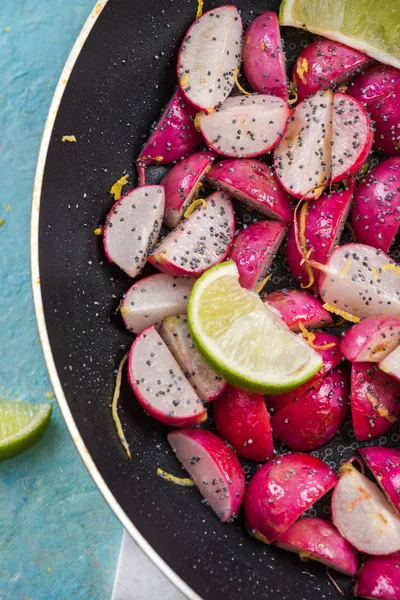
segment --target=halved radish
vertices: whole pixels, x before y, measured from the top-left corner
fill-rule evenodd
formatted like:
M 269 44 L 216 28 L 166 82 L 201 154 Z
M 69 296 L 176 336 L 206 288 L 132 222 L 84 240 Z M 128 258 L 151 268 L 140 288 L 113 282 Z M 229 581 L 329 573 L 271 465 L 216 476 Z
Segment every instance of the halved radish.
M 217 109 L 209 114 L 202 113 L 197 117 L 200 130 L 208 146 L 218 153 L 229 157 L 246 158 L 259 156 L 268 152 L 277 144 L 284 134 L 289 116 L 291 112 L 287 102 L 277 96 L 261 95 L 231 96 Z
M 343 538 L 335 527 L 329 521 L 315 517 L 307 517 L 297 521 L 279 537 L 275 544 L 281 548 L 298 554 L 302 557 L 318 561 L 346 575 L 354 576 L 358 569 L 359 563 L 357 553 L 353 547 Z
M 395 556 L 383 557 L 379 556 L 370 558 L 364 563 L 358 575 L 354 591 L 354 596 L 365 598 L 369 600 L 399 600 L 400 596 L 400 557 L 396 554 Z
M 205 110 L 213 109 L 224 101 L 230 93 L 234 85 L 234 74 L 240 65 L 241 55 L 242 21 L 236 6 L 228 5 L 215 8 L 205 13 L 191 25 L 185 35 L 179 51 L 177 69 L 178 80 L 182 91 L 190 102 L 198 108 Z
M 307 292 L 294 289 L 290 290 L 283 289 L 272 292 L 265 297 L 264 301 L 279 311 L 283 320 L 292 331 L 300 331 L 299 322 L 308 329 L 331 325 L 333 321 L 331 315 L 322 305 L 320 299 Z
M 151 325 L 159 326 L 164 318 L 175 315 L 185 313 L 190 293 L 194 283 L 194 279 L 180 278 L 162 273 L 158 273 L 145 278 L 134 284 L 124 295 L 120 303 L 120 311 L 126 328 L 133 333 L 138 334 Z
M 181 429 L 168 433 L 168 440 L 177 457 L 194 481 L 199 490 L 223 523 L 236 518 L 243 500 L 245 491 L 245 478 L 243 470 L 235 454 L 219 437 L 208 431 L 200 429 Z
M 270 420 L 263 396 L 247 392 L 229 385 L 224 392 L 213 404 L 213 412 L 215 424 L 219 435 L 233 446 L 238 456 L 259 462 L 264 462 L 273 456 L 274 450 Z
M 160 332 L 161 336 L 183 371 L 187 379 L 200 398 L 205 402 L 212 401 L 220 395 L 227 385 L 225 381 L 218 375 L 203 361 L 202 357 L 194 345 L 189 329 L 185 315 L 167 317 L 163 322 Z
M 139 187 L 130 191 L 114 204 L 105 221 L 103 240 L 105 252 L 108 260 L 115 263 L 131 277 L 139 275 L 147 259 L 148 253 L 157 241 L 162 222 L 165 198 L 164 187 L 153 185 Z
M 168 348 L 153 326 L 143 331 L 134 341 L 129 354 L 128 365 L 129 382 L 138 401 L 151 416 L 161 422 L 178 427 L 197 424 L 203 422 L 208 416 L 201 401 L 191 386 Z
M 341 348 L 344 355 L 350 362 L 380 362 L 400 344 L 400 317 L 385 317 L 373 316 L 365 319 L 357 323 L 346 332 L 342 340 Z
M 349 87 L 348 93 L 368 107 L 371 104 L 386 96 L 390 92 L 400 87 L 400 69 L 391 66 L 378 63 L 368 69 L 353 80 Z
M 378 484 L 392 503 L 397 512 L 400 514 L 400 449 L 381 446 L 367 447 L 358 449 L 358 451 L 372 472 Z
M 341 467 L 339 480 L 333 492 L 331 509 L 333 523 L 346 540 L 361 552 L 373 555 L 387 555 L 400 550 L 400 519 L 379 488 L 350 464 L 347 463 Z
M 327 464 L 312 455 L 294 453 L 279 456 L 262 466 L 252 477 L 247 489 L 244 505 L 247 524 L 253 536 L 265 543 L 272 543 L 292 525 L 302 513 L 329 491 L 336 483 L 336 476 Z
M 207 198 L 206 206 L 199 206 L 158 244 L 149 257 L 149 261 L 161 271 L 172 275 L 196 277 L 212 266 L 222 261 L 228 256 L 232 242 L 235 228 L 233 208 L 229 196 L 223 192 L 215 192 Z
M 384 372 L 400 382 L 400 346 L 393 351 L 379 364 L 379 368 Z

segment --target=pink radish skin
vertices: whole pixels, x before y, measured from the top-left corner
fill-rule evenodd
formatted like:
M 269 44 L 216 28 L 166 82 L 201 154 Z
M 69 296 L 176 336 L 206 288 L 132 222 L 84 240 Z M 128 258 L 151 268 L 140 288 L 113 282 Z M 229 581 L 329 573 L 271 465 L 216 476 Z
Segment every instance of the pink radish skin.
M 271 11 L 265 11 L 251 22 L 244 33 L 242 54 L 243 58 L 243 69 L 247 80 L 255 92 L 262 94 L 268 94 L 288 100 L 288 90 L 285 61 L 278 19 L 276 14 Z
M 331 441 L 344 424 L 348 408 L 348 396 L 347 379 L 345 373 L 339 370 L 326 375 L 315 388 L 305 393 L 277 413 L 271 420 L 271 424 L 274 436 L 280 440 L 291 449 L 301 451 L 310 451 L 320 447 Z
M 349 86 L 348 93 L 367 106 L 374 103 L 396 89 L 400 87 L 400 70 L 388 65 L 379 64 L 369 68 L 363 73 L 356 77 Z
M 228 159 L 215 164 L 208 174 L 208 179 L 212 185 L 218 189 L 223 189 L 242 202 L 269 218 L 289 223 L 292 217 L 292 211 L 288 194 L 282 189 L 274 173 L 273 169 L 264 163 L 253 159 Z
M 358 452 L 371 470 L 377 482 L 392 504 L 400 516 L 400 450 L 396 448 L 392 448 L 379 446 L 360 448 Z
M 311 455 L 294 453 L 278 456 L 263 466 L 253 475 L 247 488 L 244 506 L 246 521 L 251 532 L 256 538 L 265 543 L 272 543 L 288 529 L 301 515 L 307 509 L 329 491 L 336 483 L 336 476 L 327 464 Z
M 163 186 L 149 185 L 133 189 L 116 202 L 107 216 L 104 227 L 103 243 L 107 259 L 117 265 L 131 277 L 139 275 L 146 262 L 148 253 L 157 241 L 162 222 L 165 200 L 164 190 Z
M 339 480 L 333 492 L 331 507 L 333 523 L 343 537 L 359 551 L 370 555 L 388 555 L 400 550 L 400 519 L 379 488 L 350 464 L 347 463 L 341 467 Z
M 374 316 L 365 319 L 354 325 L 345 334 L 342 340 L 341 348 L 344 355 L 350 362 L 379 362 L 394 350 L 400 343 L 400 317 L 383 317 Z
M 275 544 L 279 547 L 286 550 L 300 554 L 305 553 L 306 557 L 317 561 L 346 575 L 354 576 L 358 569 L 359 563 L 357 554 L 354 548 L 342 537 L 334 526 L 326 520 L 315 517 L 307 517 L 297 521 L 279 537 Z
M 213 412 L 215 424 L 219 435 L 233 446 L 238 456 L 258 462 L 264 462 L 273 456 L 274 450 L 270 420 L 263 396 L 250 393 L 229 385 L 225 392 L 213 403 Z
M 322 303 L 318 298 L 307 292 L 294 289 L 289 291 L 284 289 L 272 292 L 263 300 L 277 310 L 278 310 L 283 320 L 290 329 L 296 332 L 300 331 L 299 323 L 302 323 L 305 328 L 310 329 L 331 325 L 333 321 L 331 314 L 323 308 Z
M 379 364 L 379 368 L 384 372 L 392 377 L 396 380 L 400 382 L 400 346 L 394 350 Z
M 128 374 L 130 384 L 138 401 L 150 416 L 163 423 L 178 427 L 193 425 L 204 422 L 208 416 L 201 401 L 191 386 L 171 353 L 153 325 L 145 330 L 136 338 L 131 347 L 128 362 Z
M 196 277 L 212 266 L 225 260 L 230 252 L 235 227 L 233 207 L 229 196 L 223 192 L 215 192 L 207 198 L 207 207 L 199 206 L 155 247 L 148 260 L 159 270 L 170 275 Z
M 269 221 L 266 220 L 253 223 L 244 228 L 235 236 L 230 257 L 236 263 L 239 273 L 239 281 L 241 286 L 248 289 L 256 289 L 264 279 L 276 255 L 278 250 L 284 239 L 286 231 L 284 224 L 277 221 Z
M 177 73 L 179 84 L 183 93 L 193 106 L 206 111 L 214 108 L 222 103 L 232 91 L 234 84 L 234 72 L 240 66 L 241 54 L 242 20 L 236 7 L 232 5 L 221 6 L 205 13 L 190 26 L 184 37 L 178 54 Z
M 388 432 L 398 417 L 400 410 L 400 383 L 384 373 L 373 363 L 353 363 L 351 374 L 351 407 L 353 424 L 356 440 L 361 441 L 376 438 Z
M 374 557 L 370 558 L 364 563 L 358 576 L 354 591 L 355 596 L 369 599 L 390 600 L 398 600 L 400 597 L 400 560 L 399 556 L 390 556 L 388 557 Z
M 161 182 L 165 190 L 165 204 L 164 223 L 170 229 L 175 228 L 181 219 L 185 210 L 191 203 L 198 190 L 202 180 L 210 169 L 215 158 L 215 154 L 208 152 L 199 152 L 193 154 L 186 159 L 173 166 L 169 172 L 164 177 Z
M 375 130 L 374 139 L 374 149 L 378 152 L 386 156 L 391 156 L 400 155 L 400 131 L 399 116 L 400 88 L 397 88 L 375 104 L 371 104 L 368 108 L 371 118 L 374 123 Z
M 168 440 L 176 456 L 195 483 L 201 493 L 223 523 L 229 521 L 236 517 L 243 501 L 245 490 L 245 476 L 238 459 L 232 450 L 218 437 L 209 431 L 200 429 L 181 429 L 168 433 Z
M 301 101 L 310 95 L 323 90 L 337 86 L 350 80 L 355 74 L 359 72 L 373 61 L 362 53 L 343 44 L 329 40 L 325 38 L 319 38 L 302 50 L 294 66 L 292 73 L 292 80 L 296 85 L 298 96 L 298 100 Z

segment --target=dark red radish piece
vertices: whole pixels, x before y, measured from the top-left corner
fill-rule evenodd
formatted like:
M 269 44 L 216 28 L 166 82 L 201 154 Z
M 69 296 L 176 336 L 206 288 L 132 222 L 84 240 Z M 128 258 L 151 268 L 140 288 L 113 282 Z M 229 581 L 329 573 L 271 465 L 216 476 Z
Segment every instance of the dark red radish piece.
M 354 590 L 354 596 L 365 598 L 369 600 L 375 599 L 384 600 L 399 600 L 400 596 L 400 556 L 396 556 L 383 557 L 379 556 L 369 558 L 363 565 L 358 575 Z
M 243 501 L 245 490 L 245 479 L 244 472 L 234 452 L 216 435 L 206 430 L 200 429 L 181 429 L 168 433 L 168 440 L 175 454 L 195 483 L 201 493 L 223 523 L 229 521 L 236 517 Z
M 138 334 L 151 325 L 159 326 L 164 318 L 185 313 L 190 293 L 194 283 L 194 279 L 180 278 L 161 273 L 157 273 L 141 280 L 129 288 L 120 303 L 120 311 L 126 328 L 133 333 Z
M 335 486 L 337 480 L 335 474 L 326 463 L 311 455 L 294 453 L 279 456 L 265 464 L 253 475 L 247 488 L 244 504 L 245 515 L 248 526 L 253 536 L 265 543 L 272 543 L 280 536 L 313 504 Z
M 139 275 L 145 263 L 153 245 L 157 242 L 162 223 L 165 199 L 163 186 L 149 185 L 137 188 L 130 191 L 114 204 L 105 221 L 103 239 L 104 248 L 108 260 L 114 263 L 132 277 Z
M 339 92 L 335 92 L 333 110 L 331 170 L 331 178 L 332 182 L 341 181 L 356 173 L 364 164 L 371 150 L 374 136 L 371 126 L 370 118 L 361 104 L 356 100 L 350 96 Z
M 207 414 L 201 401 L 187 379 L 170 351 L 153 326 L 143 331 L 132 344 L 128 361 L 128 374 L 130 384 L 138 401 L 150 416 L 163 423 L 178 427 L 193 425 L 206 421 Z
M 361 441 L 376 438 L 388 432 L 397 419 L 400 411 L 400 383 L 380 370 L 376 364 L 367 362 L 363 363 L 353 363 L 351 373 L 351 405 L 352 419 L 356 440 Z
M 233 207 L 229 196 L 223 192 L 215 192 L 206 199 L 206 206 L 199 206 L 158 244 L 154 249 L 148 260 L 161 271 L 171 275 L 196 277 L 212 266 L 223 261 L 229 255 L 235 227 Z
M 352 225 L 358 241 L 383 250 L 384 252 L 388 252 L 400 228 L 400 157 L 393 157 L 385 160 L 373 168 L 359 184 L 355 193 L 352 208 Z
M 360 52 L 343 44 L 324 38 L 318 38 L 303 49 L 299 55 L 292 71 L 292 80 L 296 87 L 299 101 L 316 92 L 337 86 L 348 81 L 372 62 L 371 58 Z
M 167 317 L 163 322 L 160 332 L 162 338 L 166 344 L 184 373 L 187 379 L 202 401 L 208 402 L 213 400 L 219 396 L 226 387 L 227 383 L 206 364 L 198 351 L 195 347 L 189 329 L 186 316 L 184 315 Z
M 400 344 L 400 317 L 385 317 L 373 316 L 365 319 L 356 324 L 347 331 L 342 339 L 341 348 L 344 355 L 350 362 L 380 362 Z
M 400 87 L 400 69 L 387 65 L 378 64 L 371 67 L 354 79 L 349 86 L 348 93 L 367 106 L 374 103 L 396 89 Z
M 392 352 L 379 364 L 379 368 L 384 372 L 392 377 L 398 381 L 400 381 L 400 347 L 398 347 Z
M 399 110 L 400 100 L 400 88 L 397 88 L 375 104 L 371 104 L 368 108 L 371 119 L 374 123 L 375 132 L 374 137 L 374 150 L 386 156 L 391 156 L 400 155 L 400 114 Z
M 331 173 L 331 151 L 333 108 L 333 93 L 330 89 L 316 94 L 296 105 L 289 119 L 288 125 L 283 137 L 274 150 L 274 163 L 277 176 L 279 180 L 288 193 L 297 198 L 313 199 L 319 197 L 322 190 L 329 184 Z
M 253 90 L 261 94 L 268 94 L 288 100 L 288 90 L 285 60 L 278 19 L 276 13 L 271 11 L 265 11 L 251 22 L 244 33 L 242 54 L 244 74 Z
M 285 236 L 286 230 L 285 225 L 277 221 L 262 220 L 246 226 L 235 236 L 230 257 L 236 263 L 239 273 L 239 281 L 241 286 L 248 289 L 257 289 L 263 282 L 270 267 Z
M 264 301 L 274 308 L 279 311 L 282 319 L 291 330 L 296 332 L 300 331 L 299 322 L 306 328 L 310 329 L 331 325 L 333 321 L 331 314 L 323 307 L 320 299 L 307 292 L 294 289 L 290 290 L 283 289 L 272 292 L 265 297 Z
M 310 451 L 320 447 L 332 440 L 344 424 L 348 408 L 348 390 L 346 374 L 339 370 L 328 374 L 312 389 L 305 393 L 282 409 L 270 419 L 274 436 L 291 449 L 301 451 Z
M 271 167 L 264 163 L 253 159 L 228 159 L 215 164 L 208 174 L 208 180 L 214 187 L 228 191 L 232 196 L 269 218 L 287 223 L 292 219 L 292 212 L 289 195 L 282 189 Z
M 199 127 L 205 141 L 210 148 L 219 154 L 229 157 L 240 158 L 247 158 L 259 156 L 268 152 L 275 146 L 283 136 L 291 111 L 286 101 L 277 96 L 261 95 L 241 95 L 229 97 L 220 107 L 210 114 L 201 113 L 197 118 Z
M 222 103 L 232 90 L 234 85 L 234 76 L 240 65 L 241 55 L 242 21 L 236 6 L 229 5 L 215 8 L 205 13 L 191 25 L 185 35 L 178 55 L 177 72 L 179 85 L 183 93 L 193 106 L 206 111 L 214 108 Z
M 377 482 L 396 510 L 400 514 L 400 449 L 381 446 L 365 447 L 357 450 L 372 472 Z
M 273 456 L 274 450 L 270 420 L 263 396 L 244 391 L 229 385 L 221 396 L 213 404 L 213 415 L 218 434 L 233 446 L 238 456 L 258 462 L 264 462 Z
M 358 569 L 359 563 L 357 553 L 353 547 L 343 538 L 335 527 L 329 522 L 323 519 L 315 517 L 305 517 L 297 521 L 278 538 L 275 545 L 283 549 L 299 554 L 309 559 L 315 560 L 346 575 L 354 576 Z
M 386 555 L 394 553 L 400 549 L 400 519 L 379 488 L 350 464 L 346 463 L 341 467 L 339 480 L 333 492 L 331 507 L 333 523 L 343 537 L 359 551 L 370 555 Z

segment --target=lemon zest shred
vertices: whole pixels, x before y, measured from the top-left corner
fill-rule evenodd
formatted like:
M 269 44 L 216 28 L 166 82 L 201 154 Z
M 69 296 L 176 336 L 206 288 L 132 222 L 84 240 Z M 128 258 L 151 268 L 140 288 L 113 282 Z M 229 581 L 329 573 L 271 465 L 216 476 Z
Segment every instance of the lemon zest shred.
M 381 270 L 385 271 L 386 270 L 393 270 L 396 275 L 400 275 L 400 266 L 397 265 L 393 263 L 388 263 L 383 265 L 382 264 Z
M 109 193 L 113 196 L 114 200 L 114 201 L 118 201 L 121 197 L 122 193 L 122 189 L 128 182 L 129 176 L 130 175 L 126 174 L 116 181 L 112 186 L 109 191 Z
M 323 304 L 323 308 L 336 315 L 342 317 L 346 320 L 354 323 L 358 323 L 360 320 L 360 318 L 345 311 L 328 303 Z
M 307 344 L 314 349 L 317 350 L 329 349 L 336 346 L 336 343 L 332 343 L 320 346 L 321 345 L 316 345 L 313 343 L 316 338 L 316 335 L 312 332 L 308 331 L 307 329 L 302 322 L 299 321 L 298 324 L 302 337 L 306 339 Z
M 1 219 L 0 220 L 0 227 L 2 227 L 5 223 L 5 219 L 3 218 Z
M 195 485 L 192 479 L 188 478 L 181 478 L 173 475 L 167 472 L 160 468 L 157 468 L 157 475 L 166 480 L 177 485 L 184 486 L 182 487 L 187 487 L 194 486 Z
M 313 559 L 314 555 L 312 553 L 305 551 L 300 551 L 298 556 L 302 562 L 308 562 L 308 561 Z
M 63 135 L 61 139 L 62 142 L 71 142 L 69 143 L 77 142 L 76 136 L 74 135 Z
M 327 325 L 327 327 L 333 328 L 336 327 L 340 327 L 344 325 L 345 324 L 345 320 L 344 318 L 340 318 L 337 322 Z
M 262 41 L 259 46 L 260 50 L 264 51 L 265 49 L 265 45 L 263 41 Z
M 202 0 L 198 0 L 198 4 L 196 16 L 196 19 L 198 19 L 202 16 L 203 12 L 203 7 L 204 1 Z
M 122 317 L 123 317 L 129 314 L 130 311 L 129 308 L 122 306 L 119 307 L 119 311 Z
M 374 267 L 371 268 L 371 270 L 373 275 L 377 280 L 379 277 L 379 271 Z
M 236 86 L 239 90 L 242 93 L 246 95 L 251 95 L 251 93 L 246 91 L 241 85 L 238 80 L 238 74 L 239 70 L 238 66 L 236 66 L 234 72 L 234 81 Z
M 200 131 L 200 122 L 202 118 L 205 114 L 204 111 L 198 111 L 200 112 L 196 113 L 194 120 L 194 123 L 193 121 L 196 130 L 199 131 Z
M 305 77 L 304 74 L 308 72 L 308 61 L 306 58 L 302 58 L 300 65 L 298 60 L 297 63 L 296 72 L 302 82 L 302 83 L 306 84 L 307 82 Z
M 200 180 L 196 185 L 194 193 L 194 200 L 196 200 L 199 198 L 200 192 L 201 194 L 204 190 L 204 184 Z
M 103 235 L 104 228 L 101 226 L 93 230 L 94 235 L 99 236 Z
M 353 472 L 355 469 L 355 468 L 351 463 L 347 462 L 345 462 L 339 467 L 338 471 L 338 475 L 340 476 L 347 473 Z
M 293 95 L 293 99 L 290 99 L 288 102 L 290 106 L 294 104 L 298 101 L 298 95 L 296 87 L 296 84 L 294 80 L 291 80 L 289 84 L 290 93 Z
M 272 273 L 271 273 L 264 278 L 264 279 L 259 282 L 255 289 L 255 292 L 259 294 L 263 289 L 272 276 Z
M 350 256 L 348 256 L 346 265 L 340 270 L 339 274 L 340 276 L 344 276 L 348 270 L 350 266 L 351 262 L 351 260 Z
M 201 198 L 197 198 L 190 204 L 183 214 L 184 218 L 188 218 L 198 206 L 202 205 L 204 210 L 205 209 L 207 208 L 207 202 L 206 200 Z
M 307 245 L 305 234 L 307 216 L 307 212 L 309 201 L 305 201 L 302 206 L 300 213 L 300 240 L 302 247 L 306 251 Z M 307 285 L 302 283 L 301 286 L 302 289 L 307 289 L 311 287 L 314 283 L 315 279 L 313 269 L 305 262 L 305 268 L 308 274 L 309 280 Z M 314 250 L 310 249 L 309 251 L 310 253 Z
M 394 415 L 390 415 L 390 414 L 387 408 L 380 406 L 378 400 L 375 395 L 370 392 L 367 392 L 366 395 L 367 400 L 368 400 L 374 409 L 376 409 L 379 415 L 380 416 L 387 419 L 390 423 L 394 423 L 397 421 L 397 417 Z
M 186 88 L 189 82 L 189 75 L 190 74 L 186 73 L 180 78 L 180 85 L 182 88 Z
M 128 357 L 128 352 L 122 359 L 118 367 L 116 379 L 114 392 L 112 402 L 112 414 L 113 420 L 115 424 L 116 430 L 121 443 L 124 448 L 129 459 L 131 459 L 131 454 L 129 446 L 126 440 L 121 422 L 118 413 L 118 402 L 120 394 L 121 383 L 122 379 L 122 373 L 124 365 Z

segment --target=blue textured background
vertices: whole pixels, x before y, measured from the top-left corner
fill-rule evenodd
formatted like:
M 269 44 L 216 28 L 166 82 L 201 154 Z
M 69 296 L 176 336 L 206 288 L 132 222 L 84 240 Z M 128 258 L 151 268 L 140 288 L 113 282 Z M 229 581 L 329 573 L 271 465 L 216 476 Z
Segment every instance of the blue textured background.
M 53 91 L 68 54 L 86 18 L 94 4 L 92 0 L 0 0 L 0 218 L 6 221 L 0 228 L 0 400 L 11 398 L 41 402 L 52 396 L 36 328 L 31 292 L 29 258 L 30 207 L 34 173 L 41 135 Z M 74 599 L 101 600 L 110 598 L 122 529 L 90 478 L 73 444 L 57 406 L 54 406 L 53 419 L 45 438 L 34 448 L 19 457 L 0 463 L 0 600 L 70 600 Z

